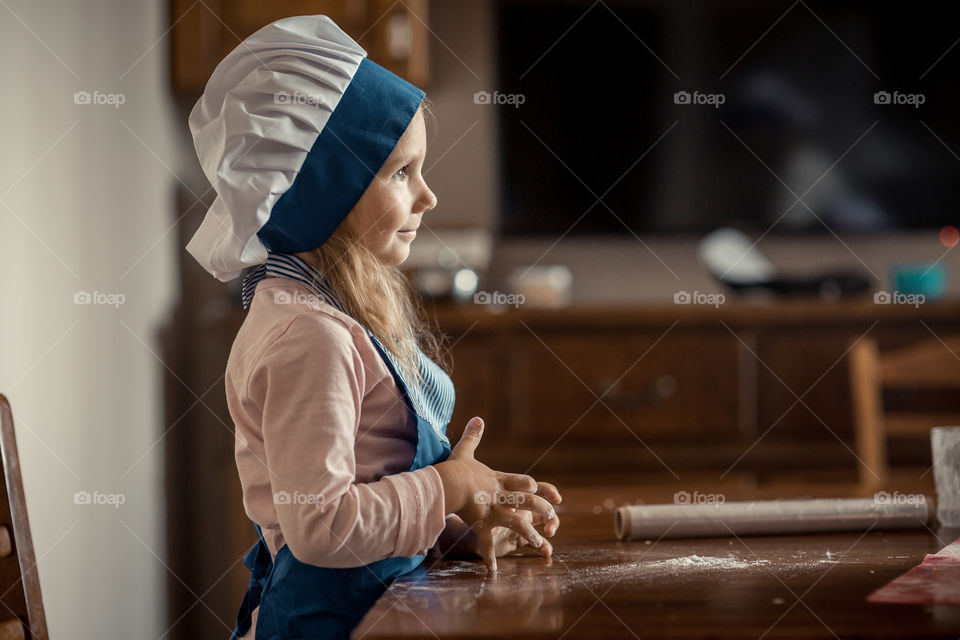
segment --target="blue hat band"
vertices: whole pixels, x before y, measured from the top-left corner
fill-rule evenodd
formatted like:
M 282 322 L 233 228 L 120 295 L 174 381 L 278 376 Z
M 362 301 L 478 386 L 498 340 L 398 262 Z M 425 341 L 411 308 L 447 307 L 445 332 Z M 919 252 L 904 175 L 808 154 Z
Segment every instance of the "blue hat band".
M 308 251 L 320 246 L 329 238 L 361 197 L 387 159 L 406 130 L 425 96 L 424 91 L 366 58 L 362 58 L 354 76 L 326 124 L 317 137 L 293 183 L 272 208 L 269 220 L 259 231 L 257 235 L 269 251 L 281 253 Z

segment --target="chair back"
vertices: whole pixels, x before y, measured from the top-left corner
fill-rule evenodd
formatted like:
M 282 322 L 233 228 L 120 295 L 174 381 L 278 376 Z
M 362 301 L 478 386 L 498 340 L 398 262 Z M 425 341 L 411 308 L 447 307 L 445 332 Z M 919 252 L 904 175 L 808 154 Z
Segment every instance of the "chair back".
M 0 393 L 0 454 L 2 461 L 0 468 L 0 492 L 0 640 L 24 639 L 29 640 L 47 640 L 48 636 L 37 568 L 26 506 L 14 429 L 12 412 L 7 398 Z

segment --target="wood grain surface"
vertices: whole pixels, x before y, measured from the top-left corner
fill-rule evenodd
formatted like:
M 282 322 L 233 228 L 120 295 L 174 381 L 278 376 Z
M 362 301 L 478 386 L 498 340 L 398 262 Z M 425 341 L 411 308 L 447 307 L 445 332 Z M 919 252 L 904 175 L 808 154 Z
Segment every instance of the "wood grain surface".
M 553 540 L 554 557 L 516 556 L 499 559 L 497 574 L 487 574 L 479 560 L 442 560 L 425 563 L 422 569 L 396 580 L 355 631 L 353 639 L 481 637 L 522 638 L 955 638 L 960 637 L 960 607 L 878 604 L 865 602 L 869 593 L 919 563 L 927 553 L 933 553 L 960 536 L 959 530 L 877 531 L 836 534 L 620 542 L 615 539 L 613 509 L 624 503 L 668 501 L 672 487 L 586 487 L 560 488 L 565 500 L 558 510 L 563 524 Z M 842 487 L 799 485 L 775 490 L 784 497 L 842 495 Z M 775 497 L 774 490 L 730 486 L 728 499 Z

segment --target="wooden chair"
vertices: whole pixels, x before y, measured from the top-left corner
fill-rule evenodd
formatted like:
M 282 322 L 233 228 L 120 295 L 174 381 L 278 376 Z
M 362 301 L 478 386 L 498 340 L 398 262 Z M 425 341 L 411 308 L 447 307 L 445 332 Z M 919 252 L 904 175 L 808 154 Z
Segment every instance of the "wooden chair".
M 3 458 L 0 471 L 0 566 L 0 640 L 47 640 L 48 636 L 23 488 L 11 409 L 7 398 L 0 393 L 0 454 Z
M 940 412 L 903 412 L 885 411 L 883 401 L 883 389 L 948 390 L 960 390 L 960 337 L 955 336 L 941 339 L 931 338 L 909 346 L 881 352 L 873 338 L 867 337 L 858 341 L 850 351 L 849 371 L 852 395 L 854 425 L 856 438 L 856 451 L 859 458 L 858 477 L 861 490 L 865 493 L 871 493 L 887 485 L 890 479 L 890 470 L 887 453 L 887 437 L 924 439 L 928 443 L 930 428 L 941 425 L 960 424 L 960 410 L 951 414 Z

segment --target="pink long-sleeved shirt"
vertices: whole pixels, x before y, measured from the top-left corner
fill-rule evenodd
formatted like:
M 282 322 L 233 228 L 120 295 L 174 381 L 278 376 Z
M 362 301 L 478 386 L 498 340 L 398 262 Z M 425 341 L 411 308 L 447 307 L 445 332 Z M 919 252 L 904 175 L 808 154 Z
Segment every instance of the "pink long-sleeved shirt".
M 408 472 L 416 451 L 417 427 L 388 368 L 362 326 L 355 319 L 314 296 L 304 284 L 285 278 L 267 277 L 258 284 L 249 312 L 232 346 L 225 375 L 228 407 L 235 426 L 235 454 L 247 516 L 259 524 L 272 557 L 285 543 L 298 561 L 325 567 L 355 567 L 393 556 L 411 556 L 433 547 L 445 526 L 444 493 L 438 471 L 432 466 Z

